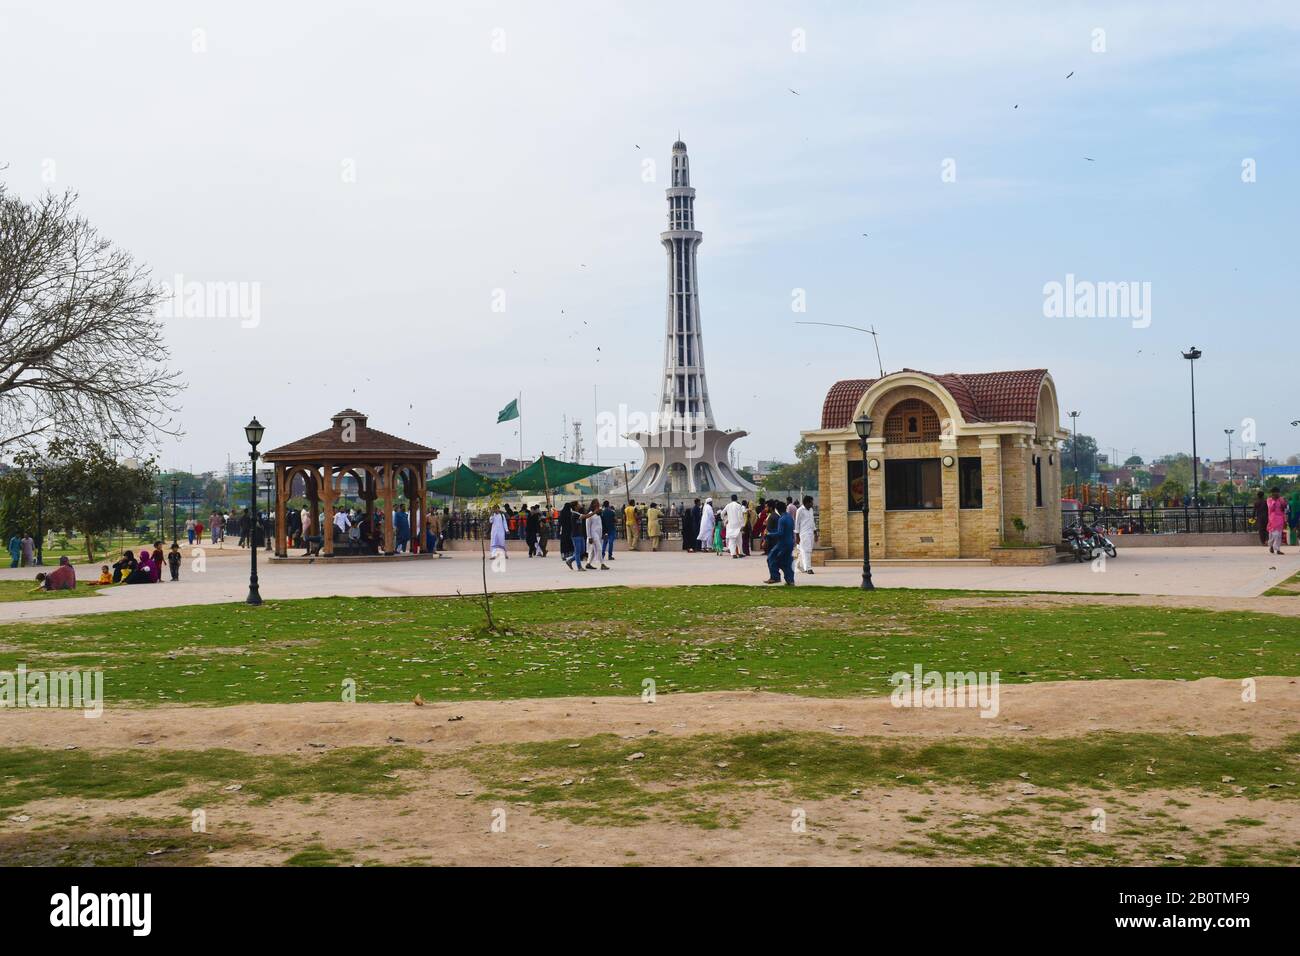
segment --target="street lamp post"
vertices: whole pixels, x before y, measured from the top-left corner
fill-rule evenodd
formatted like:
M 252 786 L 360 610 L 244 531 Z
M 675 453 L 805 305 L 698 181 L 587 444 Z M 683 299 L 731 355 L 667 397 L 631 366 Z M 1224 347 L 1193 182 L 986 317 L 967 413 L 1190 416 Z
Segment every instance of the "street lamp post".
M 1080 478 L 1078 464 L 1077 433 L 1077 422 L 1080 412 L 1076 410 L 1068 412 L 1072 422 L 1072 449 L 1074 480 L 1074 497 L 1079 499 L 1079 488 Z
M 1198 520 L 1198 532 L 1202 530 L 1201 517 L 1201 506 L 1199 492 L 1199 474 L 1200 466 L 1197 449 L 1196 440 L 1195 384 L 1194 373 L 1194 364 L 1196 360 L 1202 357 L 1203 352 L 1193 345 L 1189 350 L 1182 352 L 1182 356 L 1189 361 L 1191 388 L 1192 451 L 1193 499 Z
M 865 413 L 854 421 L 854 427 L 859 437 L 862 460 L 862 482 L 863 562 L 861 590 L 874 590 L 870 564 L 869 525 L 868 521 L 869 507 L 869 475 L 867 457 L 867 440 L 870 436 L 874 421 Z
M 1236 428 L 1225 428 L 1222 433 L 1227 435 L 1227 486 L 1229 486 L 1229 493 L 1231 497 L 1236 497 L 1236 485 L 1232 484 L 1232 432 L 1236 432 Z M 1229 506 L 1232 502 L 1232 498 L 1229 498 Z
M 43 542 L 44 538 L 43 517 L 43 480 L 46 470 L 42 467 L 38 466 L 32 470 L 36 488 L 36 530 L 35 553 L 35 566 L 43 566 Z
M 250 514 L 256 514 L 258 499 L 255 477 L 256 473 L 256 463 L 259 457 L 257 447 L 263 437 L 264 429 L 255 416 L 245 428 L 246 438 L 250 446 L 251 474 L 254 478 L 250 483 Z M 250 549 L 250 585 L 246 603 L 252 605 L 260 605 L 262 601 L 259 591 L 257 569 L 257 548 L 253 545 Z
M 172 496 L 172 544 L 174 548 L 178 543 L 177 536 L 177 517 L 176 512 L 179 481 L 177 477 L 173 476 L 170 481 Z

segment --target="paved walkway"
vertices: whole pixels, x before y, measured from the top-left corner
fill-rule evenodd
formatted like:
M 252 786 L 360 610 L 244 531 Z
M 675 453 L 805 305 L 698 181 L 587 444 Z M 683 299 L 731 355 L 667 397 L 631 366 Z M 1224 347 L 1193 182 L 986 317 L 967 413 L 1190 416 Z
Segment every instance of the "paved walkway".
M 886 588 L 938 588 L 975 591 L 998 590 L 1169 595 L 1199 598 L 1251 598 L 1300 570 L 1300 547 L 1274 557 L 1264 548 L 1228 547 L 1224 548 L 1168 548 L 1123 550 L 1098 573 L 1088 564 L 1064 563 L 1034 568 L 970 567 L 878 568 L 872 573 L 876 586 Z M 487 571 L 492 591 L 539 591 L 579 587 L 738 584 L 759 586 L 767 574 L 765 560 L 760 555 L 741 560 L 675 550 L 656 553 L 619 552 L 609 571 L 568 571 L 554 550 L 547 559 L 530 559 L 524 554 L 511 555 L 502 572 Z M 332 596 L 408 596 L 447 595 L 482 591 L 482 570 L 478 554 L 460 551 L 440 560 L 407 561 L 390 564 L 359 563 L 331 564 L 324 558 L 311 565 L 273 565 L 259 559 L 260 590 L 264 600 Z M 243 601 L 248 591 L 248 552 L 228 547 L 224 552 L 207 549 L 206 571 L 194 572 L 186 560 L 180 582 L 105 588 L 99 595 L 78 599 L 0 603 L 0 621 L 47 618 L 125 610 Z M 819 568 L 814 575 L 796 575 L 799 586 L 856 586 L 861 579 L 858 568 Z M 33 570 L 3 568 L 0 579 L 32 579 Z

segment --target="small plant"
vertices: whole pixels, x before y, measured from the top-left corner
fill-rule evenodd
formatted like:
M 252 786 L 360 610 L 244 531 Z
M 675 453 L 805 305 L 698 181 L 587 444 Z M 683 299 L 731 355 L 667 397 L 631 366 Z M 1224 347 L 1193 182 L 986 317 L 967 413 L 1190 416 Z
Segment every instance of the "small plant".
M 1020 543 L 1025 543 L 1025 534 L 1027 530 L 1027 525 L 1020 516 L 1013 516 L 1012 521 L 1012 526 L 1018 533 L 1020 537 Z

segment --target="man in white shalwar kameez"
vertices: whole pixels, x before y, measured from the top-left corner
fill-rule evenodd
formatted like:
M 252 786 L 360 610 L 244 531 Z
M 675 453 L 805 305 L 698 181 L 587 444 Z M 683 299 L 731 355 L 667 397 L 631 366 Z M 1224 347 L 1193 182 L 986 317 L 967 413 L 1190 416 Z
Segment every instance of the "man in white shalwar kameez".
M 490 521 L 490 556 L 495 557 L 499 549 L 504 558 L 508 558 L 506 547 L 506 536 L 507 526 L 505 517 L 498 506 L 494 506 Z
M 805 496 L 801 507 L 797 509 L 795 516 L 795 532 L 797 539 L 799 562 L 799 570 L 809 574 L 813 573 L 811 560 L 815 539 L 816 524 L 813 509 L 813 500 L 811 496 Z
M 700 527 L 697 538 L 702 550 L 713 551 L 713 542 L 716 519 L 711 497 L 706 499 L 702 509 Z
M 745 517 L 745 510 L 738 500 L 738 496 L 733 494 L 730 501 L 723 510 L 724 526 L 726 538 L 726 546 L 733 559 L 739 558 Z
M 586 569 L 594 570 L 593 560 L 601 560 L 599 567 L 602 571 L 610 569 L 604 562 L 604 555 L 602 549 L 604 534 L 600 501 L 593 499 L 587 514 L 584 525 L 586 533 L 588 551 Z

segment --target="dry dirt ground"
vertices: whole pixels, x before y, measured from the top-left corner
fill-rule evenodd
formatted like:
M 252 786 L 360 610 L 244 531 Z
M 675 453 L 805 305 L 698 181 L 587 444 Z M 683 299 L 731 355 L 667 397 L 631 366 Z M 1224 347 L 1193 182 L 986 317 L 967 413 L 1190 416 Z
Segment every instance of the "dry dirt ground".
M 1188 683 L 1140 680 L 1002 686 L 999 716 L 986 720 L 970 709 L 896 709 L 887 698 L 823 699 L 745 692 L 662 695 L 651 705 L 634 698 L 581 698 L 428 704 L 310 704 L 110 710 L 97 720 L 66 711 L 9 711 L 0 716 L 0 747 L 76 748 L 88 752 L 228 749 L 253 754 L 287 754 L 308 762 L 345 747 L 413 748 L 430 758 L 427 765 L 395 773 L 402 792 L 380 796 L 331 794 L 259 802 L 248 793 L 227 793 L 205 810 L 207 835 L 196 835 L 197 856 L 161 850 L 145 863 L 280 864 L 307 849 L 306 859 L 338 864 L 564 865 L 817 864 L 1032 862 L 1064 865 L 1106 861 L 1175 866 L 1228 841 L 1237 860 L 1271 852 L 1271 862 L 1293 862 L 1300 843 L 1300 800 L 1155 789 L 1070 792 L 1035 786 L 1033 780 L 967 789 L 936 780 L 925 786 L 865 787 L 808 800 L 789 789 L 730 788 L 703 796 L 727 823 L 718 827 L 659 817 L 628 825 L 582 822 L 521 801 L 488 801 L 474 761 L 491 747 L 613 735 L 626 741 L 784 730 L 912 742 L 944 740 L 1073 738 L 1094 731 L 1212 736 L 1246 734 L 1254 746 L 1279 746 L 1300 728 L 1300 686 L 1293 677 L 1259 677 L 1256 702 L 1243 703 L 1240 682 L 1208 679 Z M 0 816 L 0 854 L 49 842 L 52 850 L 66 849 L 69 833 L 119 833 L 122 817 L 187 822 L 201 795 L 183 788 L 136 799 L 39 798 Z M 143 824 L 138 838 L 163 844 L 163 834 Z M 1093 829 L 1098 808 L 1106 812 L 1105 832 Z M 1067 851 L 1086 843 L 1090 858 Z

